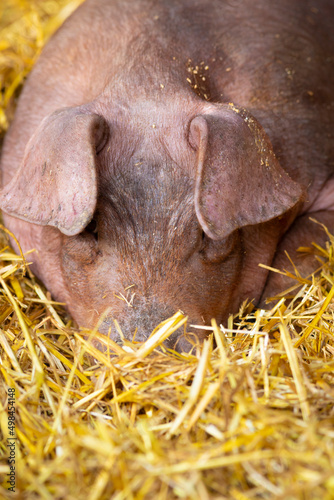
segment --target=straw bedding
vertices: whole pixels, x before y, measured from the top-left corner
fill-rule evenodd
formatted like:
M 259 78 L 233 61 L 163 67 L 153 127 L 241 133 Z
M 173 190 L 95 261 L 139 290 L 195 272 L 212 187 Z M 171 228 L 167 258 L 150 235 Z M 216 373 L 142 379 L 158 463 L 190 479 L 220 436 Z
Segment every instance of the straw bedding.
M 96 331 L 89 332 L 77 329 L 62 306 L 51 301 L 50 295 L 34 278 L 29 269 L 30 254 L 16 256 L 6 242 L 6 234 L 3 230 L 0 254 L 0 471 L 1 478 L 0 498 L 35 499 L 125 499 L 218 499 L 292 499 L 329 500 L 334 498 L 334 338 L 333 315 L 334 275 L 333 236 L 326 248 L 301 249 L 315 252 L 319 260 L 319 273 L 303 280 L 296 271 L 296 285 L 303 285 L 298 291 L 290 289 L 270 311 L 257 310 L 249 303 L 244 304 L 239 314 L 231 317 L 225 329 L 213 322 L 203 347 L 195 346 L 190 354 L 179 354 L 164 348 L 162 342 L 181 324 L 186 328 L 185 318 L 179 312 L 158 327 L 144 344 L 123 340 L 118 344 L 104 337 L 108 349 L 105 355 L 93 348 L 86 336 L 99 336 Z M 25 78 L 47 38 L 80 2 L 65 0 L 2 0 L 0 7 L 0 127 L 3 135 L 12 117 L 16 99 Z M 9 490 L 10 457 L 9 438 L 15 436 L 15 492 Z

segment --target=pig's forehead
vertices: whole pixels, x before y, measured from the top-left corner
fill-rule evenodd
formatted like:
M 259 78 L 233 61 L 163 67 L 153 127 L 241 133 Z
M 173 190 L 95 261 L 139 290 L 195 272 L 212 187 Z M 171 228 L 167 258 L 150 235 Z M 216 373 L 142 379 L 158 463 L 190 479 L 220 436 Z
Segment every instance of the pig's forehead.
M 185 175 L 173 174 L 168 175 L 160 170 L 145 169 L 145 172 L 133 172 L 123 171 L 108 179 L 108 182 L 102 182 L 100 189 L 101 194 L 104 198 L 115 206 L 122 205 L 133 211 L 139 210 L 143 213 L 154 209 L 156 214 L 166 214 L 171 210 L 172 212 L 176 211 L 184 205 L 193 204 L 194 194 L 194 182 Z
M 194 205 L 194 182 L 182 172 L 166 165 L 137 165 L 137 171 L 134 167 L 121 170 L 100 182 L 98 210 L 103 213 L 109 224 L 116 228 L 120 225 L 130 227 L 135 231 L 141 227 L 140 231 L 150 230 L 154 227 L 162 231 L 174 231 L 175 238 L 185 226 L 193 225 L 196 220 Z
M 115 106 L 110 104 L 104 109 L 100 102 L 90 106 L 91 110 L 104 117 L 109 127 L 109 140 L 100 156 L 101 160 L 100 168 L 110 170 L 129 169 L 143 170 L 146 166 L 153 165 L 156 172 L 162 164 L 164 173 L 169 165 L 177 164 L 179 170 L 186 170 L 191 177 L 195 174 L 194 153 L 188 139 L 190 120 L 203 112 L 203 105 L 189 100 L 189 96 L 182 105 L 179 95 L 171 104 L 162 102 L 157 103 L 153 100 L 146 100 L 142 106 L 137 102 L 127 106 Z
M 195 180 L 184 167 L 168 155 L 153 155 L 142 152 L 139 154 L 133 154 L 128 158 L 125 156 L 115 161 L 113 158 L 105 158 L 103 167 L 99 169 L 98 181 L 102 194 L 106 189 L 112 197 L 120 191 L 125 195 L 129 194 L 137 199 L 146 199 L 149 197 L 156 200 L 160 205 L 166 199 L 179 197 L 189 193 L 193 193 Z

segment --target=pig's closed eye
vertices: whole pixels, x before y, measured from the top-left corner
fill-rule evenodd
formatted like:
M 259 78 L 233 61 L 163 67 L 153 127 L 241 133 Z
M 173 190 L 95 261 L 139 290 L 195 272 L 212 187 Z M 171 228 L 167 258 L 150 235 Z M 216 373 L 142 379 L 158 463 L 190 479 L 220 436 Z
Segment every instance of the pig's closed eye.
M 202 259 L 207 262 L 214 263 L 218 263 L 226 259 L 233 250 L 237 240 L 237 232 L 234 233 L 226 238 L 222 240 L 214 240 L 207 236 L 204 231 L 201 231 L 200 240 L 200 248 L 199 253 Z
M 198 244 L 198 250 L 201 256 L 204 256 L 205 250 L 209 242 L 209 239 L 203 230 L 200 230 L 198 241 L 197 246 Z
M 103 150 L 108 142 L 110 133 L 108 123 L 103 119 L 105 118 L 100 117 L 100 120 L 99 125 L 96 130 L 96 155 L 99 155 Z
M 86 227 L 85 231 L 90 234 L 94 237 L 97 242 L 98 240 L 98 227 L 96 218 L 93 218 L 90 222 Z

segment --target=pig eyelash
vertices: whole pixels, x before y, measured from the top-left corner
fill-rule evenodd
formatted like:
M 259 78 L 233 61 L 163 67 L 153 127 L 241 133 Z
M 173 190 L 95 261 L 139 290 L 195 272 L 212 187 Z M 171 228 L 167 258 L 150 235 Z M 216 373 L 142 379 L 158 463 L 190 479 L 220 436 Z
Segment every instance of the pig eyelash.
M 105 147 L 106 143 L 106 141 L 104 142 L 98 146 L 96 148 L 96 156 L 99 156 L 103 151 Z

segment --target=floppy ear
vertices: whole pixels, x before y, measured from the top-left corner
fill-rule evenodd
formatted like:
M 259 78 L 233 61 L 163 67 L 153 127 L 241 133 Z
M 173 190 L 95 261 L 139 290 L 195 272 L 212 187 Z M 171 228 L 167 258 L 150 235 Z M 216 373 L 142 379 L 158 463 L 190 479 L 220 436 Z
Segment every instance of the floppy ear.
M 211 112 L 195 117 L 190 124 L 189 140 L 191 145 L 197 149 L 197 164 L 195 194 L 195 208 L 198 219 L 205 233 L 214 240 L 224 239 L 235 230 L 244 226 L 259 224 L 281 215 L 293 207 L 302 197 L 302 188 L 290 178 L 280 165 L 274 154 L 269 138 L 256 120 L 247 111 L 231 105 L 217 105 L 216 110 L 211 106 Z
M 92 218 L 96 206 L 97 196 L 96 152 L 106 141 L 108 137 L 108 125 L 100 115 L 90 114 L 79 107 L 58 110 L 43 120 L 27 144 L 23 160 L 18 170 L 12 179 L 0 192 L 0 206 L 7 214 L 35 224 L 55 226 L 66 235 L 75 235 L 82 231 Z

